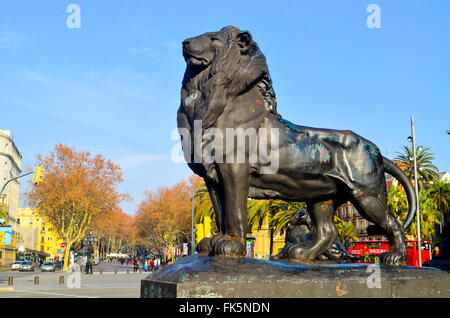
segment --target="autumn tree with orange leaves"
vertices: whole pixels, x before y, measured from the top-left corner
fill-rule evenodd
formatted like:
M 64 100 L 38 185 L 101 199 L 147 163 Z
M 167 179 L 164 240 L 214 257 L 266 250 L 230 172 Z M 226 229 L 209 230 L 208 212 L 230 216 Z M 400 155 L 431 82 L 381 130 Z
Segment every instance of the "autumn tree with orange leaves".
M 131 250 L 135 244 L 136 240 L 134 226 L 133 217 L 121 211 L 116 211 L 111 213 L 108 217 L 99 219 L 94 222 L 92 226 L 99 240 L 99 254 L 104 257 L 110 253 L 118 253 L 127 248 Z
M 70 248 L 73 244 L 83 236 L 92 223 L 106 218 L 113 213 L 117 213 L 121 210 L 119 205 L 121 201 L 128 198 L 128 196 L 119 194 L 116 189 L 118 184 L 123 181 L 120 167 L 100 155 L 92 156 L 89 152 L 79 151 L 72 147 L 57 144 L 47 156 L 37 155 L 37 164 L 45 169 L 44 181 L 35 186 L 29 188 L 25 194 L 27 202 L 30 206 L 35 207 L 38 214 L 54 225 L 59 235 L 66 242 L 66 249 L 63 271 L 67 270 Z
M 183 180 L 171 187 L 161 186 L 155 191 L 146 191 L 146 197 L 140 204 L 135 216 L 135 225 L 139 242 L 143 246 L 158 248 L 168 247 L 175 243 L 178 239 L 183 238 L 189 241 L 191 233 L 192 189 L 190 183 Z

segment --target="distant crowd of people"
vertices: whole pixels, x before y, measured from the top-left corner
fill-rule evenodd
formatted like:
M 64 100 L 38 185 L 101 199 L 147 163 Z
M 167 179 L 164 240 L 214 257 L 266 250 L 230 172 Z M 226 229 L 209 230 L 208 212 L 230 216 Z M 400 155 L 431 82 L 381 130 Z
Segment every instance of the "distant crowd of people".
M 136 257 L 136 258 L 132 259 L 130 263 L 130 266 L 132 263 L 134 272 L 136 272 L 140 270 L 141 269 L 146 272 L 153 272 L 157 270 L 161 267 L 167 265 L 158 258 L 154 259 L 140 259 Z
M 128 265 L 133 267 L 134 272 L 138 272 L 140 270 L 147 272 L 153 272 L 171 263 L 171 259 L 166 261 L 159 258 L 152 259 L 150 258 L 143 258 L 136 257 L 132 258 L 127 259 L 123 258 L 116 259 L 118 258 L 107 258 L 105 262 L 119 262 L 123 265 Z

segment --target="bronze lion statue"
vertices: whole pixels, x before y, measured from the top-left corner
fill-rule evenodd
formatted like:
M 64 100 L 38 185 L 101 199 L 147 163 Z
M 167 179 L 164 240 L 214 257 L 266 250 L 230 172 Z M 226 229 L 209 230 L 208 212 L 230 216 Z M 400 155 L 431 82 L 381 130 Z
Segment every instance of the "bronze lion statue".
M 295 244 L 284 250 L 279 257 L 302 261 L 315 259 L 329 249 L 338 236 L 333 220 L 334 211 L 342 204 L 349 200 L 364 218 L 373 223 L 387 236 L 390 242 L 390 250 L 381 256 L 381 262 L 388 264 L 406 264 L 407 257 L 404 231 L 412 222 L 416 207 L 416 199 L 411 183 L 401 169 L 388 159 L 384 158 L 376 145 L 351 131 L 343 131 L 300 126 L 283 119 L 277 110 L 277 103 L 265 57 L 249 32 L 230 26 L 215 32 L 209 32 L 199 36 L 187 39 L 183 43 L 183 55 L 187 64 L 181 91 L 181 103 L 177 115 L 178 129 L 182 138 L 184 156 L 190 168 L 205 180 L 215 212 L 218 233 L 210 239 L 205 239 L 197 245 L 198 252 L 213 255 L 246 256 L 245 238 L 248 232 L 247 209 L 247 198 L 264 199 L 276 199 L 305 202 L 316 229 L 313 240 L 307 246 Z M 409 210 L 403 225 L 396 220 L 388 208 L 385 172 L 399 180 L 407 194 Z M 243 141 L 250 140 L 242 147 L 239 140 L 243 136 Z

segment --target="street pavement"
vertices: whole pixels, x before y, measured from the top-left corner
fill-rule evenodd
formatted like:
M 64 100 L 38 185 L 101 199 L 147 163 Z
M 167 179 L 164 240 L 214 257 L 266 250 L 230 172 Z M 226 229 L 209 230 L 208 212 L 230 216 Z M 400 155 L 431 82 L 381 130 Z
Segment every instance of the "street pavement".
M 83 272 L 63 272 L 60 270 L 53 272 L 42 272 L 38 269 L 33 272 L 0 271 L 0 298 L 140 298 L 140 281 L 152 273 L 141 271 L 134 274 L 132 266 L 122 265 L 119 263 L 102 263 L 93 267 L 93 275 L 88 275 Z M 13 286 L 8 285 L 9 276 L 13 278 Z M 64 276 L 64 282 L 60 285 L 60 277 Z M 35 285 L 35 277 L 39 278 L 39 284 Z

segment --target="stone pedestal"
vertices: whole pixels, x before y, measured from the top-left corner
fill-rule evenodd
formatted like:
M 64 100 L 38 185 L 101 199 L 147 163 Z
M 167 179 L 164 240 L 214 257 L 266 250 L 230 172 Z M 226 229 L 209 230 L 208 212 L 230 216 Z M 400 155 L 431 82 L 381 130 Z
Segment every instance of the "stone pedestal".
M 190 256 L 181 259 L 157 272 L 153 273 L 141 282 L 141 298 L 203 298 L 207 297 L 222 298 L 261 298 L 340 297 L 450 297 L 450 273 L 432 268 L 400 267 L 364 264 L 314 263 L 310 265 L 301 265 L 278 261 L 267 261 L 250 258 L 237 258 Z
M 450 273 L 450 260 L 435 259 L 431 259 L 424 263 L 423 262 L 423 266 L 427 267 L 431 267 L 436 268 L 441 270 L 446 271 Z

